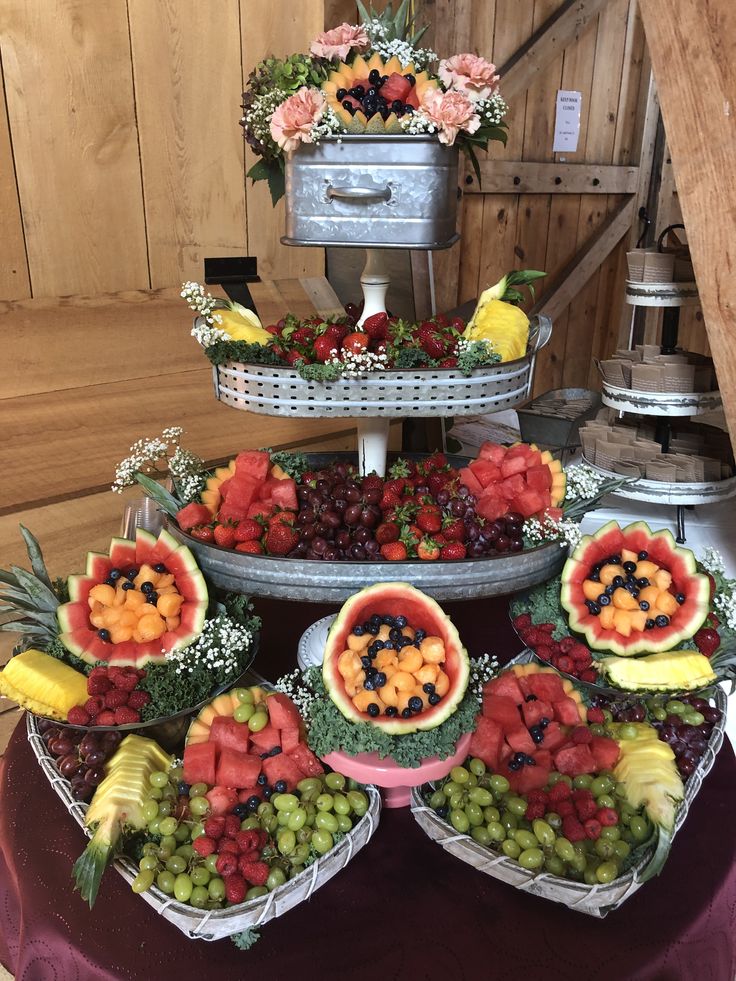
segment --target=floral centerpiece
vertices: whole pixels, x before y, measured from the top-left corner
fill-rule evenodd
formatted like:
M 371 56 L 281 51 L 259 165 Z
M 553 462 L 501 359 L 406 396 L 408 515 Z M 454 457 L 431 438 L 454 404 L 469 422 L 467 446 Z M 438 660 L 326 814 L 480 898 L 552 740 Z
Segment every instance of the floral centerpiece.
M 481 181 L 475 149 L 487 149 L 490 140 L 506 141 L 504 117 L 508 109 L 498 90 L 499 77 L 493 64 L 474 53 L 460 53 L 441 61 L 433 50 L 417 46 L 427 27 L 415 31 L 408 0 L 403 0 L 395 13 L 390 2 L 381 15 L 359 2 L 360 25 L 343 24 L 314 38 L 307 53 L 297 53 L 282 59 L 270 57 L 259 63 L 251 73 L 243 97 L 243 115 L 241 121 L 247 143 L 260 158 L 247 173 L 254 181 L 267 179 L 274 204 L 284 193 L 285 158 L 303 144 L 314 144 L 327 137 L 364 133 L 378 136 L 388 134 L 435 135 L 444 146 L 456 145 L 466 153 Z

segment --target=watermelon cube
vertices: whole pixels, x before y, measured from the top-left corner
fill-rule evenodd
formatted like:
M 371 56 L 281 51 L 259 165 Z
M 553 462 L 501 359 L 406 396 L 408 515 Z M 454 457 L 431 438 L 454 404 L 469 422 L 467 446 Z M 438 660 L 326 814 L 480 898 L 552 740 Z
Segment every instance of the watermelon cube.
M 500 469 L 489 460 L 478 459 L 470 463 L 469 468 L 483 487 L 486 487 L 500 479 L 501 475 Z
M 552 754 L 549 750 L 541 749 L 536 749 L 535 753 L 533 754 L 538 766 L 546 767 L 549 771 L 552 767 Z
M 546 786 L 550 773 L 550 768 L 538 764 L 533 766 L 525 765 L 515 772 L 515 780 L 512 786 L 516 793 L 525 794 L 534 789 L 540 789 Z
M 231 749 L 221 748 L 218 762 L 216 776 L 216 783 L 221 786 L 233 788 L 244 788 L 255 784 L 261 771 L 261 761 L 258 756 L 239 752 Z
M 177 512 L 176 520 L 180 528 L 184 531 L 188 531 L 192 528 L 204 524 L 209 524 L 212 520 L 212 516 L 208 508 L 204 505 L 192 502 Z
M 217 745 L 213 742 L 204 742 L 187 745 L 184 751 L 183 762 L 183 778 L 185 782 L 190 784 L 199 783 L 205 783 L 209 786 L 215 785 Z
M 300 742 L 300 732 L 299 728 L 293 727 L 286 727 L 279 730 L 281 741 L 281 745 L 283 753 L 290 754 Z
M 517 728 L 521 725 L 521 720 L 517 706 L 513 699 L 506 696 L 483 693 L 482 708 L 483 715 L 499 723 L 505 732 Z
M 505 731 L 505 737 L 508 744 L 514 751 L 531 755 L 534 751 L 535 745 L 527 729 L 524 726 L 520 725 L 516 728 Z
M 509 510 L 508 504 L 500 494 L 491 493 L 487 489 L 482 497 L 478 499 L 476 506 L 476 510 L 479 515 L 489 521 L 494 521 L 506 514 Z
M 419 109 L 419 97 L 417 91 L 417 87 L 413 86 L 410 90 L 404 101 L 406 105 L 411 105 L 415 109 Z
M 503 498 L 508 502 L 516 499 L 526 491 L 526 484 L 524 478 L 521 474 L 515 474 L 504 479 L 500 486 L 500 491 Z
M 210 811 L 213 816 L 223 815 L 229 813 L 238 803 L 238 794 L 234 789 L 224 786 L 215 786 L 205 795 L 210 806 Z
M 282 693 L 275 693 L 267 697 L 266 706 L 269 716 L 270 724 L 277 729 L 292 728 L 299 728 L 301 724 L 301 718 L 298 710 L 292 700 L 286 695 Z
M 273 488 L 278 481 L 274 478 L 269 478 L 262 484 L 260 486 L 258 490 L 258 500 L 267 501 L 271 501 Z
M 557 770 L 561 773 L 573 776 L 597 772 L 597 765 L 588 745 L 576 745 L 559 749 L 555 756 L 555 763 Z
M 478 452 L 478 459 L 482 459 L 489 460 L 499 467 L 506 455 L 507 448 L 499 444 L 489 441 L 483 443 Z
M 562 679 L 558 674 L 546 671 L 533 673 L 526 675 L 526 681 L 531 692 L 537 696 L 537 698 L 550 703 L 560 700 L 566 696 L 565 690 L 562 683 Z
M 319 760 L 304 742 L 299 742 L 297 746 L 293 749 L 288 754 L 291 759 L 307 777 L 319 776 L 324 772 L 324 768 Z
M 524 700 L 524 696 L 522 692 L 517 678 L 513 671 L 504 671 L 495 678 L 488 682 L 483 687 L 483 693 L 505 696 L 510 698 L 518 705 L 522 704 Z
M 567 741 L 567 736 L 562 730 L 560 724 L 553 720 L 544 730 L 544 739 L 542 745 L 547 751 L 553 751 L 564 745 Z
M 555 719 L 562 724 L 574 726 L 580 725 L 581 719 L 577 702 L 571 698 L 566 696 L 562 699 L 553 703 L 555 716 Z
M 526 518 L 536 514 L 549 504 L 549 494 L 544 495 L 536 491 L 526 489 L 515 495 L 511 500 L 513 504 L 514 510 L 521 514 Z
M 231 477 L 221 482 L 218 489 L 222 500 L 226 499 L 229 486 L 231 482 Z
M 269 518 L 273 512 L 273 504 L 261 501 L 252 503 L 247 510 L 247 518 Z
M 501 477 L 505 479 L 511 476 L 523 474 L 527 468 L 527 456 L 522 454 L 513 455 L 510 450 L 500 465 Z
M 397 72 L 393 72 L 383 84 L 380 93 L 390 106 L 393 101 L 397 100 L 403 102 L 405 98 L 411 90 L 412 86 L 405 76 Z
M 483 486 L 473 472 L 468 466 L 460 470 L 459 473 L 460 482 L 466 486 L 470 492 L 472 494 L 479 498 L 483 489 Z
M 227 505 L 239 508 L 246 511 L 251 504 L 257 499 L 261 484 L 247 478 L 239 478 L 237 476 L 231 479 L 228 491 Z
M 480 714 L 477 718 L 477 726 L 475 731 L 472 735 L 468 752 L 470 756 L 480 758 L 491 771 L 496 771 L 500 761 L 500 753 L 503 742 L 503 731 L 499 723 Z
M 250 732 L 246 723 L 241 723 L 229 716 L 215 716 L 211 723 L 209 741 L 222 748 L 232 749 L 239 752 L 248 753 Z
M 237 455 L 235 473 L 238 479 L 242 476 L 246 476 L 257 484 L 262 483 L 267 477 L 270 467 L 270 457 L 268 451 L 243 451 Z
M 258 796 L 261 800 L 265 799 L 262 785 L 257 784 L 253 786 L 244 788 L 238 792 L 238 799 L 240 803 L 247 803 L 248 799 L 253 796 Z
M 616 764 L 620 755 L 620 750 L 617 741 L 601 736 L 594 736 L 589 746 L 596 763 L 598 771 L 607 770 L 612 770 Z
M 522 711 L 525 723 L 527 727 L 537 726 L 542 718 L 546 718 L 551 721 L 554 717 L 554 712 L 552 704 L 540 699 L 522 703 Z
M 263 771 L 266 775 L 268 784 L 272 787 L 279 781 L 284 781 L 289 792 L 293 791 L 297 784 L 306 776 L 292 757 L 282 753 L 276 756 L 266 758 L 263 762 Z
M 285 510 L 298 510 L 298 503 L 296 491 L 296 484 L 294 480 L 290 478 L 276 480 L 272 488 L 272 498 L 275 505 Z
M 259 731 L 250 733 L 250 739 L 255 752 L 264 753 L 275 747 L 281 747 L 281 741 L 279 732 L 271 723 Z
M 552 485 L 552 475 L 549 468 L 546 464 L 528 468 L 526 474 L 526 479 L 529 489 L 542 492 L 548 491 Z

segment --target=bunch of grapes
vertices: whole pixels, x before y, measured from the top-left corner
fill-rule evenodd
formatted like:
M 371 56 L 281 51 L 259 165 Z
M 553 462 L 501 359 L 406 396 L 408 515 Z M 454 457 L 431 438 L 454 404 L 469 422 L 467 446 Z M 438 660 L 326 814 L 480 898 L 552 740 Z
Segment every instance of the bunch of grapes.
M 39 730 L 48 752 L 55 758 L 60 774 L 70 781 L 72 795 L 75 800 L 88 803 L 91 799 L 97 786 L 105 777 L 104 765 L 115 753 L 122 738 L 121 733 L 112 730 L 98 733 L 69 728 L 60 727 L 51 720 L 44 719 L 39 721 Z

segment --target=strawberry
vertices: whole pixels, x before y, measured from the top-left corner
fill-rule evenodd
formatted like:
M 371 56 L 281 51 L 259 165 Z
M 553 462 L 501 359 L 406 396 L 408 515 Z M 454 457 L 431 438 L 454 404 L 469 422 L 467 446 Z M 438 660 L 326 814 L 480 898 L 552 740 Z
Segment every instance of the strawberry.
M 439 332 L 435 325 L 430 325 L 426 322 L 420 326 L 418 335 L 419 345 L 428 356 L 436 360 L 442 360 L 446 355 L 449 348 L 449 340 L 444 334 Z
M 140 722 L 140 713 L 126 705 L 115 708 L 114 719 L 114 725 L 123 725 L 132 724 Z
M 271 324 L 266 327 L 265 330 L 275 336 L 279 336 L 281 333 L 283 328 L 281 328 L 276 324 Z
M 700 652 L 705 656 L 710 658 L 720 645 L 720 636 L 717 631 L 711 628 L 702 628 L 695 633 L 694 638 L 695 644 Z
M 362 330 L 372 339 L 382 340 L 386 339 L 388 331 L 388 316 L 386 312 L 379 312 L 368 317 L 362 324 Z
M 337 357 L 339 344 L 334 338 L 324 335 L 317 338 L 314 343 L 314 354 L 317 361 L 321 363 L 325 363 L 333 357 Z
M 384 492 L 379 505 L 381 511 L 385 514 L 389 512 L 393 509 L 401 505 L 401 499 L 399 495 L 392 491 L 387 491 L 384 487 Z
M 416 515 L 415 522 L 419 529 L 423 532 L 430 534 L 438 533 L 442 527 L 442 517 L 439 509 L 435 506 L 432 505 L 428 506 L 422 506 Z
M 383 478 L 374 473 L 371 473 L 362 478 L 362 488 L 364 492 L 370 490 L 378 490 L 383 491 L 384 486 L 384 482 Z
M 90 725 L 91 716 L 82 705 L 78 705 L 71 708 L 68 713 L 67 719 L 69 723 L 73 725 L 86 726 Z
M 192 847 L 200 856 L 205 857 L 215 852 L 216 846 L 215 841 L 211 838 L 205 835 L 200 835 L 192 841 Z
M 239 542 L 235 547 L 237 551 L 250 554 L 263 554 L 264 550 L 260 542 L 252 540 L 254 541 Z
M 351 331 L 347 324 L 334 323 L 329 325 L 322 336 L 324 337 L 328 337 L 334 342 L 333 346 L 339 349 L 344 339 Z
M 458 367 L 458 358 L 454 356 L 443 358 L 440 362 L 439 367 L 444 368 L 450 369 Z
M 464 559 L 466 556 L 466 549 L 465 545 L 459 542 L 450 542 L 442 547 L 440 556 L 442 560 L 453 560 Z
M 198 540 L 205 542 L 214 542 L 214 533 L 213 528 L 209 525 L 201 525 L 190 529 L 189 533 Z
M 285 356 L 286 363 L 293 366 L 299 363 L 308 363 L 308 359 L 298 351 L 293 349 L 287 352 Z
M 98 714 L 95 718 L 95 725 L 106 726 L 116 725 L 115 714 L 112 710 L 105 709 Z M 73 722 L 73 720 L 69 717 L 68 721 Z M 72 723 L 76 725 L 81 723 Z
M 295 547 L 299 540 L 299 533 L 292 528 L 291 525 L 281 521 L 270 524 L 266 537 L 265 546 L 268 553 L 272 555 L 281 556 L 285 556 Z
M 204 823 L 204 831 L 207 836 L 216 840 L 223 836 L 225 825 L 225 820 L 224 816 L 214 816 L 206 819 Z
M 381 545 L 380 551 L 381 555 L 388 561 L 402 561 L 408 558 L 408 554 L 406 546 L 403 542 L 395 541 Z
M 141 690 L 133 690 L 128 697 L 128 706 L 133 709 L 139 710 L 151 701 L 151 697 L 148 692 Z
M 368 335 L 364 332 L 357 331 L 347 335 L 342 342 L 342 349 L 354 354 L 357 354 L 363 351 L 368 347 L 369 339 Z
M 230 523 L 224 524 L 217 524 L 213 531 L 215 543 L 224 548 L 233 549 L 236 542 L 236 529 L 234 525 Z
M 427 477 L 427 483 L 430 494 L 434 497 L 452 480 L 453 476 L 452 472 L 447 470 L 432 470 Z
M 442 531 L 446 541 L 450 541 L 463 542 L 466 534 L 464 522 L 460 519 L 447 518 L 445 522 Z
M 269 527 L 275 524 L 283 524 L 294 525 L 296 518 L 296 512 L 285 510 L 280 510 L 269 517 L 268 522 Z
M 429 561 L 438 559 L 440 555 L 440 547 L 431 537 L 423 537 L 417 545 L 417 557 L 422 560 Z
M 451 318 L 449 326 L 461 334 L 465 331 L 467 325 L 465 321 L 461 317 L 458 316 Z
M 268 878 L 269 874 L 269 867 L 266 862 L 260 861 L 249 863 L 241 861 L 239 864 L 239 868 L 247 882 L 254 886 L 263 886 Z
M 117 708 L 127 704 L 128 700 L 128 693 L 120 688 L 115 688 L 104 695 L 104 704 L 106 708 L 114 710 Z
M 315 332 L 312 327 L 302 325 L 291 334 L 290 340 L 292 344 L 306 347 L 307 346 L 311 345 L 315 338 Z
M 601 831 L 601 823 L 595 818 L 591 817 L 585 821 L 584 828 L 586 837 L 591 840 L 596 840 L 600 837 Z
M 400 534 L 400 528 L 398 524 L 394 522 L 384 522 L 377 527 L 375 534 L 375 538 L 379 545 L 382 545 L 397 541 Z
M 227 875 L 222 873 L 224 880 L 227 901 L 231 904 L 239 904 L 244 901 L 247 890 L 247 884 L 242 875 L 233 872 Z M 237 868 L 237 861 L 234 866 Z
M 237 543 L 247 542 L 260 539 L 263 534 L 263 527 L 259 522 L 252 518 L 247 518 L 240 521 L 235 528 L 235 539 Z

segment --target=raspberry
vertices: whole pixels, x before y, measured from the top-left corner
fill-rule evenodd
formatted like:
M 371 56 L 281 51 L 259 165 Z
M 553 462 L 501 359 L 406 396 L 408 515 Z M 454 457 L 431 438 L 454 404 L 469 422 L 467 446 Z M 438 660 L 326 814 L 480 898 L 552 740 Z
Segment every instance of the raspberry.
M 587 709 L 587 720 L 589 724 L 603 724 L 605 720 L 605 717 L 602 709 L 598 707 L 592 707 Z
M 575 806 L 571 800 L 561 800 L 554 804 L 554 812 L 564 819 L 569 816 L 575 816 Z
M 205 857 L 215 852 L 216 848 L 216 844 L 214 840 L 205 835 L 200 835 L 192 841 L 192 847 L 200 856 Z
M 554 632 L 555 628 L 555 624 L 549 623 L 544 623 L 540 624 L 536 624 L 536 628 L 540 631 L 546 634 L 550 635 Z
M 594 816 L 598 810 L 595 800 L 591 799 L 583 799 L 585 800 L 576 801 L 575 805 L 578 816 L 581 821 L 586 821 Z
M 592 840 L 596 840 L 600 837 L 601 831 L 601 823 L 596 819 L 592 817 L 585 821 L 584 828 L 586 837 Z
M 147 675 L 147 671 L 144 669 L 137 669 L 136 672 L 137 677 L 142 680 L 143 679 L 148 676 Z
M 528 613 L 524 613 L 517 616 L 513 621 L 513 626 L 517 631 L 528 628 L 532 625 L 532 621 L 531 617 Z
M 103 708 L 103 699 L 98 697 L 91 697 L 84 703 L 84 709 L 91 717 L 95 717 Z
M 104 697 L 104 704 L 106 708 L 114 710 L 127 704 L 128 700 L 128 693 L 116 688 L 114 688 L 107 692 Z
M 216 848 L 218 854 L 231 853 L 237 857 L 239 854 L 239 850 L 234 840 L 223 836 L 218 842 Z
M 585 645 L 578 642 L 575 642 L 569 651 L 570 657 L 575 661 L 590 661 L 590 651 Z
M 575 664 L 571 657 L 563 654 L 557 658 L 557 668 L 562 672 L 570 674 L 574 672 L 575 668 Z
M 562 830 L 563 834 L 569 841 L 573 843 L 581 841 L 586 838 L 586 833 L 585 829 L 579 820 L 576 817 L 572 816 L 563 817 L 562 826 Z
M 552 787 L 548 793 L 550 803 L 566 800 L 570 798 L 572 793 L 570 785 L 565 780 L 561 780 Z
M 257 831 L 258 837 L 258 846 L 259 850 L 264 848 L 268 840 L 268 833 L 262 829 Z
M 115 714 L 112 710 L 106 709 L 98 714 L 95 719 L 95 725 L 106 726 L 111 726 L 116 724 L 115 718 Z
M 246 863 L 241 860 L 239 867 L 240 871 L 248 882 L 253 886 L 261 886 L 265 884 L 269 874 L 269 868 L 267 864 L 261 861 L 249 863 Z
M 229 838 L 235 838 L 240 832 L 240 826 L 241 822 L 237 815 L 231 814 L 225 815 L 224 835 Z
M 95 678 L 102 677 L 107 679 L 108 675 L 108 668 L 104 666 L 100 665 L 93 668 L 90 673 L 88 677 L 91 678 Z
M 567 636 L 561 639 L 559 643 L 562 652 L 566 654 L 570 652 L 572 648 L 576 646 L 578 643 L 573 637 Z
M 259 848 L 259 835 L 257 831 L 251 829 L 246 831 L 238 831 L 234 837 L 240 851 L 244 853 Z
M 127 703 L 130 708 L 138 710 L 142 708 L 151 701 L 151 697 L 146 691 L 138 690 L 133 690 L 128 696 L 128 701 Z
M 87 680 L 87 690 L 90 695 L 103 695 L 112 689 L 112 682 L 107 676 L 103 675 L 94 676 L 92 673 Z
M 71 708 L 68 713 L 67 720 L 73 725 L 87 726 L 90 722 L 90 715 L 83 706 L 78 705 Z
M 247 890 L 247 884 L 242 875 L 231 873 L 225 877 L 225 885 L 226 897 L 229 903 L 234 904 L 243 903 Z
M 613 826 L 618 824 L 619 818 L 618 814 L 615 809 L 606 807 L 598 810 L 595 815 L 596 820 L 603 826 Z
M 528 803 L 540 803 L 547 804 L 548 796 L 547 792 L 541 789 L 532 789 L 526 795 Z
M 124 705 L 115 709 L 114 717 L 115 725 L 123 725 L 132 724 L 140 722 L 140 713 L 126 705 Z
M 535 646 L 535 652 L 539 658 L 543 659 L 547 661 L 551 661 L 555 656 L 552 648 L 547 645 L 540 644 Z
M 598 676 L 596 670 L 592 668 L 587 668 L 580 673 L 580 679 L 586 682 L 590 683 L 594 683 L 598 681 Z
M 532 647 L 535 647 L 540 644 L 549 644 L 549 635 L 535 627 L 533 627 L 527 631 L 525 638 L 524 636 L 525 643 Z
M 221 816 L 207 818 L 204 823 L 204 831 L 206 836 L 214 839 L 218 839 L 223 835 L 225 826 L 225 818 Z
M 546 812 L 545 804 L 541 802 L 528 802 L 525 814 L 525 818 L 531 821 L 539 818 L 543 818 Z
M 592 791 L 588 788 L 576 788 L 572 793 L 572 797 L 575 802 L 583 800 L 592 800 L 593 796 Z
M 571 736 L 573 742 L 577 745 L 587 745 L 592 741 L 593 735 L 587 727 L 581 725 L 573 729 Z
M 113 679 L 113 683 L 114 687 L 125 692 L 132 692 L 136 687 L 138 683 L 138 678 L 136 672 L 130 673 L 122 673 L 114 678 Z
M 107 677 L 111 680 L 119 676 L 124 673 L 125 669 L 121 666 L 113 665 L 106 669 L 107 673 Z

